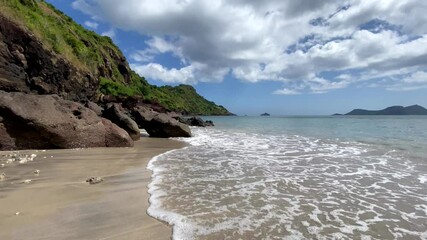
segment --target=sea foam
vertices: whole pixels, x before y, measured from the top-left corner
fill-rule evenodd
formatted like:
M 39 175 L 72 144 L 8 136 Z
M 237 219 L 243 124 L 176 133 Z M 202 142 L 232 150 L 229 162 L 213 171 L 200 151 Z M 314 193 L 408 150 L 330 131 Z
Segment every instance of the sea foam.
M 427 189 L 425 172 L 419 171 L 418 162 L 413 162 L 401 152 L 358 142 L 317 139 L 296 135 L 275 134 L 270 135 L 208 128 L 204 129 L 194 128 L 195 137 L 181 140 L 188 142 L 191 146 L 159 155 L 151 160 L 148 167 L 153 171 L 153 182 L 149 185 L 150 201 L 149 214 L 173 225 L 173 239 L 332 239 L 354 239 L 403 238 L 420 239 L 425 238 L 427 231 Z

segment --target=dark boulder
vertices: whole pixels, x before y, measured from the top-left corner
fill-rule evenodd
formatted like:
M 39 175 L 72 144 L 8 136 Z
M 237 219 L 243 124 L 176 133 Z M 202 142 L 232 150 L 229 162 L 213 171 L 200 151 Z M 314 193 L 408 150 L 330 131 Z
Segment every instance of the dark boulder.
M 123 129 L 118 126 L 107 119 L 103 118 L 101 118 L 102 123 L 104 126 L 106 134 L 105 135 L 105 146 L 108 147 L 133 147 L 134 143 L 128 133 Z
M 66 148 L 107 147 L 128 147 L 133 146 L 133 142 L 127 132 L 114 124 L 110 121 L 97 116 L 96 113 L 80 104 L 75 102 L 64 100 L 56 95 L 35 95 L 20 93 L 7 93 L 0 90 L 0 117 L 3 119 L 0 123 L 0 150 L 25 149 L 43 149 Z
M 85 103 L 85 107 L 86 107 L 95 112 L 98 116 L 102 116 L 102 114 L 104 110 L 104 109 L 95 103 L 90 101 L 88 101 Z
M 131 97 L 127 97 L 121 101 L 122 105 L 125 109 L 132 109 L 138 106 L 143 101 L 143 97 L 141 96 L 129 96 Z
M 144 129 L 146 129 L 148 126 L 148 122 L 150 121 L 159 113 L 148 107 L 143 107 L 142 106 L 135 108 L 131 113 L 133 118 L 137 124 L 139 128 Z
M 135 141 L 140 139 L 140 132 L 138 126 L 135 121 L 125 114 L 124 109 L 118 104 L 112 104 L 108 109 L 104 110 L 103 115 L 103 117 L 110 120 L 117 125 L 127 131 L 131 138 Z
M 116 96 L 110 95 L 101 95 L 99 100 L 101 101 L 99 102 L 106 104 L 110 103 L 114 103 L 118 102 L 118 100 Z
M 188 119 L 189 125 L 191 126 L 195 126 L 206 127 L 205 121 L 199 117 L 192 117 Z
M 185 118 L 181 117 L 174 117 L 180 122 L 186 124 L 190 126 L 205 127 L 210 126 L 214 126 L 213 122 L 209 120 L 205 121 L 202 118 L 198 117 Z
M 142 107 L 140 107 L 131 112 L 135 120 L 140 127 L 146 130 L 150 137 L 158 137 L 162 138 L 175 137 L 191 137 L 191 131 L 189 127 L 164 113 L 158 113 L 150 109 Z
M 213 121 L 209 120 L 206 120 L 205 122 L 206 126 L 214 126 L 214 125 Z
M 3 150 L 14 150 L 15 148 L 15 142 L 13 138 L 8 134 L 6 127 L 3 122 L 3 118 L 1 116 L 0 118 L 0 149 Z

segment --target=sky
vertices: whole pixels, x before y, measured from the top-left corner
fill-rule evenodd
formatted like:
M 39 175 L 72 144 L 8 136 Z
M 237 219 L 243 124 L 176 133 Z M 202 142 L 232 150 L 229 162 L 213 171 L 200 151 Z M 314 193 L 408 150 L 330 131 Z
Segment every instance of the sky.
M 241 115 L 258 115 L 264 112 L 276 115 L 325 115 L 348 112 L 355 108 L 380 109 L 395 105 L 407 106 L 417 104 L 427 107 L 427 13 L 427 1 L 411 0 L 298 0 L 266 0 L 262 1 L 244 0 L 77 0 L 70 1 L 57 0 L 47 0 L 86 28 L 112 38 L 126 56 L 132 69 L 152 83 L 158 85 L 191 84 L 204 97 L 226 107 L 229 111 Z

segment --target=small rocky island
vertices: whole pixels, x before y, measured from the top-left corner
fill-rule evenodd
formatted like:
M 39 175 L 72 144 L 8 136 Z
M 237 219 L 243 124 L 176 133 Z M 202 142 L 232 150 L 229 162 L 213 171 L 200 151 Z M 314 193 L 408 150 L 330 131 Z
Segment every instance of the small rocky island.
M 268 113 L 264 113 L 259 116 L 270 116 L 270 114 Z
M 393 106 L 380 110 L 373 110 L 355 109 L 345 114 L 346 115 L 427 115 L 427 109 L 421 106 L 417 105 L 406 106 L 408 107 L 398 106 Z M 334 116 L 338 116 L 342 114 L 334 114 Z

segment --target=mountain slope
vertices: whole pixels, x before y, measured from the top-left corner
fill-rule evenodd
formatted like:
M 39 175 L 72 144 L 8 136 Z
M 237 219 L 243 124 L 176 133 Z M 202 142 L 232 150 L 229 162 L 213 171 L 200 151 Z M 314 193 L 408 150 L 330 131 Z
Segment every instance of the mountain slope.
M 411 106 L 406 107 L 400 106 L 394 106 L 390 107 L 380 110 L 373 110 L 355 109 L 344 115 L 427 115 L 427 109 L 421 106 L 417 105 L 413 105 Z
M 158 87 L 150 85 L 146 80 L 131 70 L 126 59 L 118 47 L 107 37 L 101 36 L 92 31 L 87 30 L 60 11 L 45 1 L 29 0 L 0 0 L 0 90 L 10 91 L 33 92 L 41 94 L 57 94 L 66 99 L 77 101 L 91 100 L 96 101 L 103 94 L 118 96 L 141 96 L 147 101 L 161 105 L 167 109 L 192 114 L 204 114 L 208 115 L 217 114 L 230 114 L 227 110 L 203 98 L 194 91 L 186 91 L 193 88 L 189 86 L 167 87 Z

